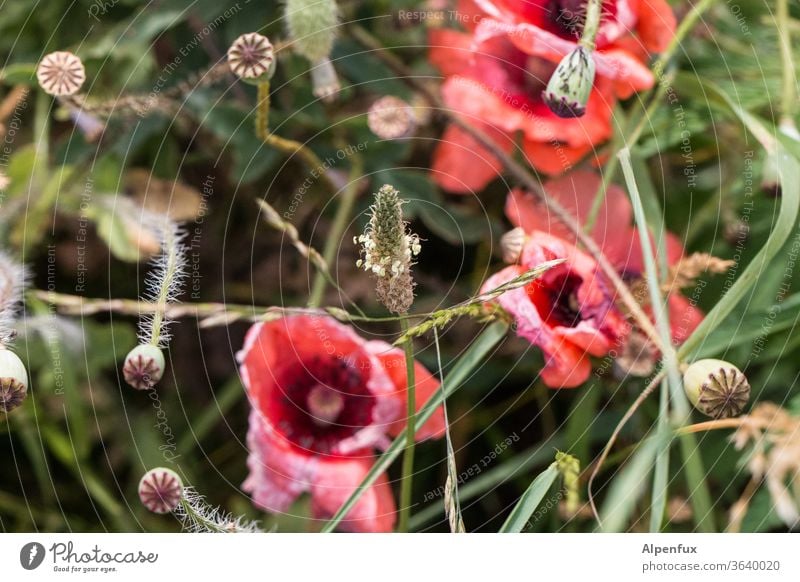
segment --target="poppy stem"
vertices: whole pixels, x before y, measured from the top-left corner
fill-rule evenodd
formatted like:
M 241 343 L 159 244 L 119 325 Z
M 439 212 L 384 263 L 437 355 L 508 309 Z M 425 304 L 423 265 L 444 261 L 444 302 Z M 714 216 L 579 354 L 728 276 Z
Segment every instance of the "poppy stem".
M 407 407 L 406 442 L 402 465 L 402 472 L 398 532 L 404 533 L 408 531 L 408 524 L 410 515 L 415 442 L 416 408 L 414 356 L 412 338 L 408 337 L 403 345 L 405 353 L 407 384 Z M 404 318 L 401 322 L 401 328 L 404 335 L 409 331 L 409 322 Z
M 258 84 L 256 119 L 256 135 L 263 141 L 268 141 L 269 131 L 268 127 L 269 123 L 270 109 L 270 83 L 268 80 Z
M 342 237 L 348 225 L 357 196 L 363 167 L 360 157 L 354 155 L 350 175 L 350 182 L 345 188 L 337 208 L 331 228 L 328 234 L 322 257 L 326 270 L 317 269 L 309 301 L 307 306 L 313 308 L 319 307 L 322 301 L 326 285 L 332 278 L 330 267 L 334 262 L 342 241 Z
M 590 53 L 594 51 L 596 43 L 596 38 L 602 14 L 602 0 L 589 0 L 586 7 L 585 23 L 579 44 L 585 48 Z

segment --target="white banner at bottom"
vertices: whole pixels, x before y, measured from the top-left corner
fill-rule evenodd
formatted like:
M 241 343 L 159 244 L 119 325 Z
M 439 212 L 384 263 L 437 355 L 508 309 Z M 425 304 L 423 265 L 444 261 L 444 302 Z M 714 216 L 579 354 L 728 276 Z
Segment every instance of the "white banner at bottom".
M 1 581 L 73 580 L 144 581 L 192 580 L 234 582 L 239 576 L 248 580 L 374 582 L 449 580 L 484 582 L 551 579 L 568 580 L 591 579 L 637 580 L 768 581 L 800 580 L 800 537 L 790 534 L 518 534 L 413 534 L 407 535 L 317 534 L 1 534 L 0 539 Z

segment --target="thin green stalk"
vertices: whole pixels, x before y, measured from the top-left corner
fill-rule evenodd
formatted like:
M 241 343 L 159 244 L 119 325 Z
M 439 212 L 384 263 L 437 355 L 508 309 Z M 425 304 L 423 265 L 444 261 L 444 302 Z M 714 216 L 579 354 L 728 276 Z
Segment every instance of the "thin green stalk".
M 415 445 L 416 392 L 415 387 L 414 354 L 412 339 L 408 338 L 403 344 L 405 356 L 407 384 L 407 421 L 405 435 L 405 447 L 402 465 L 400 508 L 398 531 L 403 533 L 408 531 L 408 524 L 410 513 L 413 478 L 413 472 Z M 407 334 L 409 327 L 407 320 L 401 320 L 401 327 L 403 334 Z
M 360 177 L 363 170 L 363 164 L 360 157 L 354 155 L 350 176 L 350 181 L 343 193 L 335 214 L 334 219 L 323 250 L 323 259 L 329 270 L 334 261 L 343 235 L 353 210 L 359 189 Z M 330 275 L 323 272 L 318 269 L 315 275 L 309 300 L 308 307 L 315 308 L 321 304 L 328 279 Z
M 797 98 L 797 91 L 795 75 L 795 70 L 791 45 L 791 35 L 789 27 L 790 18 L 788 4 L 788 0 L 777 0 L 776 25 L 779 36 L 779 40 L 782 65 L 782 86 L 781 113 L 785 118 L 793 119 Z
M 448 476 L 446 486 L 445 501 L 445 512 L 448 518 L 452 533 L 464 533 L 465 529 L 461 513 L 458 473 L 456 465 L 454 448 L 452 442 L 446 399 L 443 394 L 443 401 L 442 405 L 445 428 L 446 454 L 447 460 L 447 472 Z M 437 360 L 437 369 L 440 380 L 440 389 L 444 384 L 438 331 L 435 326 L 433 329 Z
M 269 135 L 270 95 L 270 83 L 268 80 L 258 84 L 257 89 L 257 101 L 258 99 L 256 114 L 256 135 L 263 141 L 268 141 Z
M 595 50 L 596 38 L 600 23 L 602 12 L 602 0 L 588 0 L 585 9 L 584 26 L 579 44 L 590 53 Z

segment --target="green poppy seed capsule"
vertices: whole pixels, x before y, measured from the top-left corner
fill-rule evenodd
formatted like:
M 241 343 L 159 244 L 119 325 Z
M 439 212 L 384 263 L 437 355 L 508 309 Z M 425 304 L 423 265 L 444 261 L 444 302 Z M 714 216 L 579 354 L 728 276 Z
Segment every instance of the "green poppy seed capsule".
M 163 353 L 158 347 L 151 344 L 140 344 L 130 351 L 125 360 L 123 367 L 123 374 L 127 383 L 137 390 L 146 390 L 152 388 L 163 376 L 165 368 L 165 359 Z
M 27 395 L 28 379 L 27 372 L 24 364 L 18 356 L 3 346 L 0 350 L 0 410 L 7 413 L 16 408 L 23 402 Z
M 542 94 L 543 99 L 551 111 L 561 118 L 574 118 L 583 116 L 592 90 L 595 74 L 595 64 L 590 52 L 582 46 L 578 46 L 561 60 L 551 77 L 545 90 Z
M 702 413 L 715 419 L 722 419 L 736 416 L 740 414 L 750 399 L 750 385 L 744 374 L 734 365 L 726 361 L 714 359 L 702 359 L 691 364 L 686 370 L 683 377 L 685 393 L 694 406 Z

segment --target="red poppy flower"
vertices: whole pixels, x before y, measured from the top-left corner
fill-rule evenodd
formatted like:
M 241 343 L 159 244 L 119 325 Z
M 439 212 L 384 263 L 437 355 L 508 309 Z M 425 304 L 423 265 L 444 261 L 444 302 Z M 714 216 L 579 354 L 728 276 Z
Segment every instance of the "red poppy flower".
M 633 211 L 627 195 L 623 189 L 613 184 L 608 189 L 593 227 L 591 234 L 609 260 L 625 279 L 641 278 L 644 272 L 643 257 L 638 230 L 632 225 Z M 510 193 L 506 202 L 506 215 L 513 224 L 527 231 L 543 231 L 577 245 L 575 234 L 565 225 L 550 213 L 545 204 L 532 195 L 518 189 Z M 549 181 L 543 186 L 548 196 L 557 201 L 577 218 L 579 224 L 585 224 L 601 182 L 600 176 L 590 171 L 577 171 Z M 682 343 L 703 320 L 703 313 L 677 290 L 668 297 L 673 341 Z M 668 265 L 673 265 L 680 261 L 684 253 L 680 239 L 670 232 L 656 233 L 665 237 Z
M 406 379 L 404 353 L 380 341 L 365 341 L 350 328 L 327 317 L 297 316 L 254 325 L 248 333 L 243 350 L 238 354 L 242 378 L 252 405 L 248 438 L 250 474 L 242 487 L 252 494 L 255 503 L 268 511 L 283 512 L 301 493 L 310 492 L 314 515 L 321 519 L 330 518 L 364 478 L 374 461 L 373 450 L 386 447 L 405 425 Z M 365 532 L 389 532 L 395 523 L 395 505 L 387 478 L 383 475 L 362 497 L 341 523 L 342 530 Z M 417 404 L 420 408 L 439 386 L 439 382 L 418 362 L 415 367 Z M 442 436 L 444 430 L 443 412 L 440 408 L 416 435 L 420 439 Z
M 504 293 L 495 300 L 515 318 L 517 334 L 541 348 L 545 357 L 545 365 L 540 375 L 547 386 L 554 387 L 575 387 L 586 381 L 591 371 L 589 356 L 603 356 L 629 332 L 624 317 L 615 306 L 613 296 L 595 261 L 590 257 L 565 241 L 540 231 L 533 231 L 529 236 L 520 255 L 520 264 L 508 267 L 488 279 L 483 288 L 485 292 L 494 289 L 546 261 L 563 258 L 566 262 L 551 269 L 528 285 Z
M 612 134 L 611 115 L 615 97 L 627 98 L 635 91 L 651 87 L 655 79 L 644 63 L 650 51 L 663 50 L 673 33 L 675 22 L 671 10 L 664 0 L 606 0 L 595 53 L 597 76 L 583 118 L 564 119 L 553 114 L 542 100 L 541 94 L 558 62 L 575 47 L 580 31 L 574 18 L 564 16 L 582 9 L 584 0 L 462 0 L 459 5 L 459 19 L 469 30 L 467 34 L 447 29 L 433 29 L 430 34 L 430 60 L 446 78 L 442 87 L 443 99 L 448 106 L 462 114 L 473 124 L 486 131 L 504 152 L 514 149 L 514 134 L 522 131 L 522 146 L 528 160 L 537 170 L 549 175 L 564 173 Z M 450 125 L 433 155 L 433 179 L 443 187 L 453 192 L 466 193 L 483 188 L 501 170 L 499 161 L 459 128 Z

